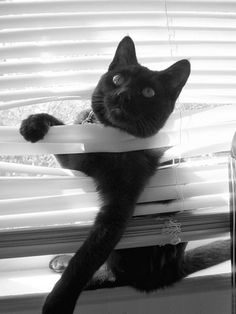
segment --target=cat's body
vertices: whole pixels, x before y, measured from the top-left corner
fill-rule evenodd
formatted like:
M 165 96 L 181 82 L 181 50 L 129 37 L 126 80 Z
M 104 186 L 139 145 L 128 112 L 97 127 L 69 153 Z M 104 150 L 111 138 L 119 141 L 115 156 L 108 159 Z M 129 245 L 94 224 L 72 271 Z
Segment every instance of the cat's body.
M 93 177 L 102 200 L 102 205 L 88 237 L 72 259 L 47 299 L 43 309 L 43 314 L 71 314 L 79 295 L 88 284 L 96 271 L 107 261 L 107 273 L 112 274 L 118 284 L 128 284 L 140 290 L 149 291 L 170 284 L 183 277 L 183 268 L 185 244 L 180 244 L 176 246 L 152 247 L 136 249 L 113 251 L 125 231 L 128 221 L 132 217 L 137 199 L 150 178 L 155 172 L 163 152 L 156 150 L 143 150 L 123 153 L 100 153 L 61 155 L 56 156 L 62 167 L 82 171 L 89 176 Z M 152 71 L 138 64 L 133 42 L 129 37 L 125 37 L 120 43 L 107 73 L 102 76 L 92 96 L 92 108 L 96 118 L 105 126 L 111 126 L 122 130 L 138 137 L 145 137 L 153 135 L 161 129 L 174 108 L 175 101 L 186 82 L 190 72 L 190 63 L 185 60 L 180 61 L 164 71 Z M 20 132 L 28 141 L 35 142 L 43 138 L 51 126 L 64 124 L 55 118 L 46 114 L 39 114 L 31 116 L 22 122 Z M 80 115 L 78 123 L 87 118 L 87 113 Z M 104 275 L 104 282 L 109 278 Z

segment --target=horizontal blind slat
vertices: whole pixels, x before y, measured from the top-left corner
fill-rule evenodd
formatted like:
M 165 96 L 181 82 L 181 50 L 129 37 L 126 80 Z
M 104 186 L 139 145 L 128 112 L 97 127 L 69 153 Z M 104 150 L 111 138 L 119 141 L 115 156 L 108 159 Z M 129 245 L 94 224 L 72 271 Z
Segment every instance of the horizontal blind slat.
M 95 86 L 81 86 L 81 84 L 78 88 L 64 87 L 54 87 L 46 89 L 40 89 L 16 90 L 12 90 L 0 92 L 0 98 L 2 102 L 0 102 L 0 109 L 5 109 L 12 108 L 19 105 L 23 106 L 25 101 L 25 105 L 33 104 L 35 98 L 35 103 L 39 103 L 51 101 L 56 101 L 61 99 L 59 98 L 70 99 L 79 99 L 77 98 L 86 99 L 91 99 L 92 92 Z M 195 88 L 186 86 L 179 98 L 180 103 L 194 104 L 197 98 L 199 103 L 218 104 L 236 104 L 236 90 L 228 88 L 222 89 L 216 89 L 211 86 L 211 89 L 207 88 L 203 89 L 197 88 L 199 85 L 195 84 Z
M 63 85 L 64 86 L 73 84 L 73 82 L 78 82 L 79 85 L 82 81 L 84 86 L 86 84 L 95 85 L 98 81 L 102 75 L 102 71 L 98 71 L 92 70 L 94 71 L 68 71 L 61 73 L 56 72 L 52 73 L 44 74 L 20 75 L 16 75 L 0 77 L 0 90 L 13 89 L 18 89 L 33 88 L 38 87 L 43 88 L 53 86 L 59 86 Z
M 114 53 L 117 42 L 107 41 L 85 41 L 81 42 L 61 41 L 62 42 L 35 44 L 28 44 L 5 47 L 0 47 L 0 58 L 4 59 L 29 58 L 44 57 L 45 59 L 54 56 L 76 56 L 100 54 L 112 54 Z M 219 57 L 223 55 L 231 57 L 235 57 L 236 47 L 236 42 L 232 40 L 230 41 L 225 40 L 218 41 L 214 40 L 208 41 L 194 40 L 190 41 L 186 40 L 187 41 L 173 41 L 171 42 L 173 50 L 176 50 L 175 56 L 185 56 L 189 58 L 197 52 L 200 57 L 208 56 Z M 150 53 L 150 51 L 158 56 L 171 56 L 170 51 L 170 42 L 164 41 L 153 40 L 155 41 L 136 42 L 137 52 L 140 55 L 146 55 Z
M 166 25 L 152 26 L 145 26 L 136 25 L 130 26 L 114 25 L 116 26 L 103 27 L 105 26 L 89 27 L 51 27 L 49 28 L 43 27 L 39 29 L 17 29 L 0 31 L 0 41 L 6 44 L 24 42 L 38 42 L 52 41 L 75 40 L 77 41 L 86 39 L 95 40 L 98 38 L 102 40 L 111 39 L 119 41 L 126 32 L 127 34 L 127 26 L 129 35 L 136 40 L 142 40 L 146 38 L 148 33 L 150 38 L 155 38 L 169 40 L 169 33 L 173 31 L 175 40 L 180 40 L 187 39 L 192 40 L 192 38 L 204 40 L 210 40 L 214 37 L 219 40 L 231 40 L 235 37 L 236 31 L 236 27 L 227 26 L 218 26 L 218 25 L 210 27 L 204 26 L 170 26 L 166 29 Z
M 55 227 L 56 230 L 65 228 L 70 226 L 81 230 L 81 235 L 84 229 L 92 225 L 94 219 L 99 209 L 98 207 L 92 207 L 90 208 L 56 210 L 48 212 L 39 212 L 25 213 L 14 215 L 3 215 L 1 218 L 1 227 L 0 231 L 1 235 L 5 235 L 9 234 L 9 239 L 15 235 L 15 231 L 23 234 L 30 232 L 37 231 L 42 233 L 46 230 Z M 216 202 L 211 206 L 205 201 L 206 207 L 199 208 L 198 212 L 194 214 L 196 207 L 191 208 L 186 206 L 187 201 L 191 205 L 191 198 L 184 203 L 179 201 L 174 200 L 166 204 L 161 203 L 147 204 L 137 204 L 135 209 L 133 225 L 134 224 L 141 226 L 140 221 L 143 218 L 147 220 L 146 227 L 153 225 L 163 226 L 163 216 L 160 216 L 161 213 L 170 214 L 165 218 L 169 217 L 177 221 L 180 216 L 182 224 L 189 227 L 189 229 L 198 227 L 198 228 L 205 222 L 213 228 L 216 223 L 220 224 L 221 222 L 219 218 L 223 216 L 225 219 L 229 220 L 229 215 L 228 202 L 220 195 L 216 197 L 220 204 L 215 206 Z M 146 218 L 147 215 L 152 215 L 156 215 L 156 219 L 154 219 L 150 216 Z M 202 200 L 198 200 L 199 203 Z M 201 214 L 199 218 L 199 213 Z M 194 222 L 194 227 L 192 225 Z
M 147 1 L 144 3 L 139 0 L 137 1 L 135 7 L 132 1 L 118 1 L 120 2 L 112 1 L 78 1 L 69 0 L 67 1 L 33 1 L 35 2 L 27 1 L 20 1 L 13 3 L 0 3 L 0 10 L 1 14 L 7 15 L 16 14 L 49 13 L 50 12 L 54 13 L 75 12 L 75 11 L 82 12 L 92 11 L 93 12 L 116 11 L 125 10 L 134 10 L 141 11 L 145 10 L 149 7 L 158 10 L 165 10 L 164 3 L 161 1 Z M 229 4 L 229 9 L 233 7 Z
M 15 244 L 17 239 L 19 243 L 14 245 L 6 241 L 7 246 L 1 247 L 0 258 L 8 258 L 43 255 L 54 254 L 61 254 L 75 252 L 81 243 L 77 239 L 69 241 L 66 237 L 63 242 L 62 239 L 56 240 L 55 241 L 51 240 L 51 243 L 46 242 L 32 241 L 28 244 L 25 238 L 21 242 L 16 235 Z M 145 236 L 142 232 L 141 235 L 137 235 L 130 238 L 128 237 L 121 240 L 117 246 L 117 249 L 121 249 L 133 247 L 144 247 L 144 246 L 169 244 L 171 241 L 168 236 L 162 235 L 148 235 L 148 231 Z M 181 238 L 182 242 L 210 239 L 217 238 L 220 236 L 227 236 L 229 228 L 229 223 L 225 223 L 214 228 L 210 229 L 208 225 L 199 230 L 187 231 L 189 230 L 183 232 Z M 46 235 L 52 238 L 51 234 Z
M 0 38 L 1 42 L 6 43 L 30 42 L 43 41 L 77 40 L 76 41 L 87 39 L 94 40 L 98 38 L 102 40 L 106 39 L 111 38 L 119 40 L 126 31 L 127 33 L 127 26 L 117 25 L 115 26 L 110 26 L 109 28 L 104 26 L 96 26 L 88 27 L 84 26 L 78 27 L 54 27 L 49 28 L 43 27 L 39 29 L 16 29 L 10 30 L 0 31 Z M 158 38 L 167 38 L 168 32 L 165 25 L 159 26 L 143 26 L 136 25 L 129 27 L 129 36 L 135 35 L 137 39 L 145 38 L 146 33 L 158 35 Z
M 26 99 L 26 105 L 29 99 L 33 100 L 34 98 L 37 104 L 37 98 L 48 98 L 50 102 L 50 98 L 56 99 L 60 98 L 75 97 L 78 99 L 78 97 L 86 99 L 90 99 L 94 86 L 81 86 L 81 83 L 77 88 L 65 87 L 63 88 L 59 86 L 47 89 L 36 89 L 20 90 L 16 90 L 6 91 L 0 92 L 0 97 L 1 101 L 0 104 L 0 108 L 15 107 L 14 103 L 18 104 L 19 100 L 21 102 Z
M 56 193 L 52 195 L 45 195 L 39 196 L 40 192 L 34 196 L 33 192 L 30 197 L 22 198 L 16 198 L 0 199 L 0 203 L 1 211 L 0 209 L 1 216 L 11 214 L 11 215 L 23 213 L 42 212 L 40 213 L 47 212 L 58 210 L 58 211 L 63 210 L 69 209 L 88 210 L 92 207 L 99 207 L 99 196 L 94 192 L 88 192 L 83 190 L 82 192 L 76 193 L 71 194 L 70 192 L 63 195 L 57 195 Z M 178 192 L 175 186 L 169 186 L 167 187 L 147 187 L 142 194 L 139 199 L 137 203 L 147 203 L 154 202 L 177 199 L 178 197 Z M 225 185 L 222 182 L 222 186 L 217 189 L 222 190 L 220 191 L 226 192 L 224 188 Z
M 43 103 L 59 101 L 63 101 L 67 100 L 71 101 L 76 100 L 81 100 L 81 96 L 67 96 L 65 93 L 65 96 L 48 96 L 36 98 L 30 98 L 24 99 L 24 96 L 23 99 L 16 100 L 4 102 L 0 102 L 0 110 L 9 109 L 16 107 L 18 107 L 30 105 L 35 105 Z M 82 96 L 85 98 L 88 94 Z M 9 93 L 5 93 L 6 96 Z
M 103 12 L 95 13 L 91 12 L 81 13 L 76 12 L 70 13 L 56 13 L 52 14 L 48 13 L 42 14 L 32 14 L 18 15 L 0 16 L 0 29 L 23 28 L 59 27 L 63 24 L 65 26 L 104 26 L 123 25 L 128 27 L 134 25 L 155 26 L 166 25 L 166 11 L 154 11 L 151 7 L 150 10 L 146 10 L 141 12 L 128 11 L 112 12 Z M 210 27 L 217 27 L 224 26 L 235 27 L 236 25 L 235 16 L 236 18 L 236 12 L 217 13 L 199 12 L 168 12 L 168 17 L 171 21 L 170 26 L 180 26 L 185 25 L 198 27 L 199 25 Z
M 16 221 L 7 219 L 5 222 L 9 229 L 1 232 L 1 240 L 0 244 L 1 250 L 0 257 L 25 256 L 35 254 L 39 255 L 46 254 L 72 252 L 78 249 L 78 247 L 84 240 L 88 232 L 92 221 L 88 219 L 94 219 L 94 214 L 89 218 L 87 218 L 87 227 L 77 226 L 70 223 L 63 225 L 58 224 L 56 226 L 54 221 L 58 221 L 59 214 L 47 218 L 48 227 L 45 226 L 45 219 L 36 216 L 35 219 L 38 227 L 41 221 L 45 227 L 40 229 L 29 227 L 28 215 L 19 215 L 24 227 L 19 229 L 16 228 Z M 181 232 L 180 236 L 182 241 L 194 240 L 205 238 L 210 238 L 229 231 L 229 215 L 226 207 L 217 209 L 218 215 L 199 210 L 197 213 L 192 212 L 184 213 L 177 213 L 174 219 L 181 223 Z M 136 225 L 135 222 L 128 228 L 122 240 L 119 244 L 119 248 L 152 245 L 163 243 L 170 243 L 171 239 L 169 235 L 163 231 L 165 221 L 169 222 L 167 218 L 152 219 L 145 222 L 145 218 Z M 64 213 L 64 220 L 71 217 L 72 211 L 70 215 Z M 15 226 L 13 230 L 9 228 L 12 222 Z M 37 253 L 32 249 L 32 245 L 37 249 Z M 78 218 L 72 217 L 77 221 L 82 221 Z M 32 217 L 30 217 L 30 223 L 32 223 Z M 56 246 L 60 242 L 60 248 Z
M 73 192 L 72 191 L 56 194 L 58 193 L 40 196 L 40 190 L 29 197 L 15 198 L 0 199 L 1 215 L 11 215 L 23 213 L 42 212 L 40 213 L 47 212 L 58 210 L 57 211 L 69 209 L 88 209 L 92 207 L 99 207 L 99 195 L 94 191 L 87 191 L 85 184 L 85 189 L 81 188 Z M 185 208 L 201 208 L 209 206 L 214 206 L 219 200 L 219 196 L 221 196 L 221 202 L 228 204 L 228 181 L 221 179 L 220 181 L 195 183 L 176 186 L 177 185 L 146 187 L 139 198 L 138 203 L 147 203 L 178 199 L 182 202 L 181 198 L 182 196 Z
M 40 175 L 53 176 L 57 176 L 68 177 L 73 176 L 72 171 L 67 169 L 62 168 L 42 167 L 44 166 L 28 165 L 8 162 L 4 162 L 0 161 L 0 171 L 19 173 L 32 174 Z M 78 173 L 75 174 L 78 175 Z
M 89 57 L 76 57 L 72 58 L 66 57 L 60 57 L 52 59 L 40 59 L 34 58 L 31 60 L 15 60 L 10 59 L 6 62 L 0 62 L 0 73 L 4 73 L 4 75 L 14 74 L 19 73 L 24 74 L 22 73 L 28 74 L 38 72 L 69 71 L 76 70 L 101 70 L 106 71 L 112 57 L 106 56 L 91 56 Z M 191 62 L 191 68 L 194 70 L 208 70 L 212 71 L 234 70 L 236 69 L 236 57 L 227 57 L 223 55 L 219 57 L 201 57 L 193 56 L 189 59 Z M 180 59 L 186 58 L 186 56 L 174 57 L 175 56 L 170 57 L 166 56 L 158 57 L 149 55 L 149 56 L 139 58 L 140 63 L 155 70 L 164 69 Z
M 212 138 L 213 134 L 220 133 L 224 136 L 230 134 L 236 123 L 234 116 L 231 116 L 227 109 L 232 109 L 231 113 L 235 112 L 234 106 L 228 106 L 224 109 L 220 108 L 207 111 L 200 113 L 196 113 L 188 116 L 180 117 L 180 111 L 178 110 L 171 115 L 164 126 L 159 132 L 163 137 L 174 136 L 181 132 L 182 134 L 182 140 L 181 144 L 191 141 L 191 137 L 198 137 L 200 133 L 206 133 L 207 140 L 201 142 L 205 144 L 208 140 L 208 137 Z M 104 127 L 99 124 L 91 125 L 75 124 L 73 125 L 67 125 L 51 127 L 48 133 L 40 143 L 60 143 L 60 142 L 92 144 L 101 143 L 113 143 L 114 141 L 122 143 L 136 141 L 143 143 L 151 141 L 159 140 L 159 135 L 157 134 L 151 137 L 144 139 L 140 139 L 111 127 Z M 17 127 L 0 126 L 0 139 L 1 143 L 24 143 L 26 142 L 20 134 Z M 216 120 L 214 120 L 207 122 L 212 113 L 216 115 Z M 221 142 L 221 137 L 217 139 Z M 222 113 L 222 120 L 220 114 Z M 224 115 L 225 110 L 226 114 Z
M 61 182 L 58 178 L 54 180 L 47 179 L 43 181 L 32 180 L 23 180 L 19 179 L 14 182 L 7 180 L 8 179 L 2 180 L 0 177 L 0 183 L 1 191 L 0 200 L 5 200 L 5 204 L 9 204 L 10 209 L 12 204 L 10 200 L 15 199 L 19 199 L 35 197 L 58 196 L 63 195 L 65 196 L 73 194 L 77 195 L 86 194 L 86 198 L 90 199 L 90 193 L 94 193 L 96 190 L 94 184 L 87 180 L 75 180 L 73 181 L 65 180 Z M 147 186 L 143 194 L 139 200 L 139 203 L 174 199 L 182 197 L 187 198 L 202 195 L 207 195 L 219 193 L 227 193 L 228 189 L 228 178 L 223 178 L 211 180 L 207 180 L 200 182 L 194 182 L 194 172 L 192 182 L 191 181 L 182 185 L 176 179 L 175 182 L 170 182 L 168 185 L 164 183 L 172 178 L 166 178 L 164 182 L 160 181 L 155 185 Z M 1 208 L 1 215 L 5 210 Z M 54 183 L 53 187 L 49 186 Z M 19 207 L 19 213 L 21 210 Z
M 88 70 L 86 71 L 68 71 L 48 73 L 25 74 L 23 75 L 0 76 L 0 91 L 8 90 L 13 89 L 19 89 L 33 88 L 37 87 L 40 88 L 44 88 L 54 86 L 74 86 L 76 81 L 78 85 L 83 81 L 83 85 L 87 84 L 96 86 L 96 84 L 99 80 L 102 75 L 105 71 L 95 70 Z M 232 89 L 236 87 L 236 80 L 234 83 L 234 79 L 236 74 L 236 69 L 232 69 L 225 70 L 192 70 L 191 76 L 189 79 L 187 86 L 195 86 L 195 88 L 200 87 L 205 89 L 217 86 L 222 89 L 227 88 L 232 88 Z
M 89 187 L 85 186 L 81 188 L 67 188 L 63 190 L 54 188 L 52 189 L 30 187 L 26 190 L 21 190 L 19 187 L 11 190 L 7 193 L 4 188 L 1 194 L 0 201 L 1 210 L 0 211 L 1 215 L 11 214 L 15 214 L 28 212 L 32 212 L 32 207 L 36 210 L 40 210 L 41 212 L 59 209 L 56 201 L 56 208 L 51 206 L 51 202 L 46 202 L 46 204 L 39 207 L 39 203 L 35 201 L 34 203 L 27 204 L 20 202 L 24 199 L 39 198 L 39 201 L 47 197 L 59 197 L 63 195 L 62 201 L 67 198 L 68 207 L 69 209 L 76 208 L 85 207 L 89 209 L 89 207 L 98 206 L 98 199 L 96 199 L 93 191 L 89 191 Z M 182 197 L 184 198 L 197 197 L 205 195 L 209 196 L 216 193 L 221 194 L 228 192 L 228 180 L 221 180 L 217 181 L 213 181 L 197 183 L 191 183 L 187 185 L 171 185 L 165 186 L 147 187 L 139 198 L 138 203 L 147 203 L 164 201 L 168 201 Z M 77 197 L 75 202 L 81 204 L 75 207 L 74 202 L 71 203 L 70 197 Z M 66 209 L 65 204 L 62 209 Z M 46 182 L 48 185 L 50 182 Z
M 178 112 L 171 116 L 164 128 L 155 136 L 145 139 L 137 139 L 111 128 L 103 128 L 98 125 L 77 125 L 52 127 L 43 141 L 33 144 L 25 142 L 23 138 L 16 127 L 0 127 L 1 154 L 11 154 L 22 153 L 26 151 L 30 154 L 45 153 L 52 153 L 96 151 L 110 151 L 134 150 L 147 148 L 175 146 L 171 150 L 176 151 L 176 156 L 183 156 L 196 153 L 199 155 L 209 150 L 213 149 L 214 145 L 219 150 L 229 150 L 232 138 L 235 131 L 235 121 L 232 114 L 235 110 L 235 106 L 232 105 L 224 109 L 218 108 L 200 113 L 191 114 L 191 110 L 189 117 L 186 113 L 181 120 Z M 210 119 L 215 113 L 216 121 Z M 222 123 L 220 117 L 224 118 L 226 123 Z M 183 122 L 181 130 L 181 121 Z
M 24 155 L 26 151 L 29 155 L 52 154 L 68 154 L 90 152 L 112 152 L 116 153 L 119 152 L 136 150 L 145 149 L 149 149 L 156 148 L 157 144 L 146 142 L 145 144 L 141 144 L 137 142 L 133 142 L 132 144 L 117 145 L 107 144 L 101 148 L 101 144 L 93 145 L 86 145 L 85 148 L 83 144 L 79 144 L 71 143 L 72 144 L 64 143 L 60 144 L 56 143 L 52 143 L 48 144 L 44 143 L 38 144 L 34 144 L 25 143 L 21 144 L 17 143 L 9 144 L 1 143 L 1 155 Z M 176 137 L 170 137 L 165 139 L 158 143 L 158 147 L 166 147 L 170 145 L 177 145 L 173 149 L 171 148 L 167 150 L 162 159 L 164 161 L 168 161 L 181 156 L 182 158 L 193 157 L 197 155 L 215 153 L 230 150 L 231 140 L 234 133 L 234 129 L 231 135 L 224 140 L 220 141 L 218 140 L 210 144 L 201 145 L 196 147 L 192 146 L 188 148 L 187 145 L 178 145 L 176 144 L 177 140 Z
M 106 26 L 111 26 L 115 24 L 127 26 L 136 25 L 151 25 L 149 26 L 157 25 L 155 26 L 165 25 L 166 17 L 164 11 L 150 12 L 129 12 L 120 12 L 116 13 L 112 12 L 92 13 L 92 12 L 81 13 L 75 12 L 71 13 L 43 14 L 22 15 L 16 16 L 15 15 L 9 16 L 0 16 L 0 29 L 22 28 L 45 27 L 59 27 L 63 24 L 65 26 Z
M 7 198 L 7 195 L 12 195 L 13 197 L 16 193 L 30 196 L 32 192 L 43 191 L 48 192 L 52 194 L 55 191 L 63 193 L 63 191 L 67 191 L 72 192 L 73 190 L 82 189 L 86 192 L 96 191 L 95 186 L 92 179 L 78 172 L 74 177 L 70 176 L 65 169 L 45 168 L 39 167 L 38 172 L 42 168 L 46 170 L 42 173 L 49 175 L 50 174 L 55 176 L 53 177 L 42 178 L 36 177 L 0 177 L 0 187 L 1 193 L 0 198 Z M 168 168 L 159 169 L 147 185 L 147 187 L 159 187 L 174 185 L 205 184 L 204 183 L 224 182 L 227 181 L 227 164 L 196 166 L 187 163 L 182 166 L 181 165 Z M 12 168 L 8 167 L 6 169 L 15 171 L 17 164 L 11 164 Z M 5 163 L 0 163 L 0 170 Z M 61 173 L 65 175 L 61 178 L 57 176 L 62 174 Z M 30 168 L 26 166 L 26 171 Z M 21 168 L 19 164 L 17 168 Z
M 13 14 L 20 14 L 58 12 L 73 12 L 79 10 L 80 12 L 87 11 L 113 11 L 128 10 L 133 10 L 142 11 L 151 8 L 154 10 L 165 10 L 165 1 L 146 1 L 136 0 L 134 6 L 134 1 L 102 1 L 87 1 L 69 0 L 67 1 L 19 1 L 12 3 L 10 2 L 0 3 L 0 11 L 2 15 Z M 231 12 L 236 10 L 236 5 L 234 0 L 220 1 L 188 1 L 174 1 L 168 0 L 167 7 L 169 11 L 190 11 Z

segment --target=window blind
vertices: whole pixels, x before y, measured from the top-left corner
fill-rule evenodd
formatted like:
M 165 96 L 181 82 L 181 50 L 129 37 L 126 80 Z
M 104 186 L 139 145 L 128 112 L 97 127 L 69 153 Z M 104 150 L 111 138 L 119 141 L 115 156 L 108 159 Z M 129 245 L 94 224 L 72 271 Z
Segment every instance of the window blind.
M 1 43 L 0 52 L 1 65 L 0 90 L 1 106 L 5 108 L 19 103 L 23 104 L 31 98 L 77 96 L 84 97 L 90 97 L 92 88 L 108 64 L 116 46 L 121 37 L 128 34 L 135 39 L 137 51 L 141 63 L 158 70 L 177 59 L 188 57 L 191 61 L 192 67 L 192 73 L 189 82 L 181 96 L 179 101 L 190 103 L 197 100 L 209 103 L 235 103 L 235 57 L 236 53 L 235 40 L 235 1 L 177 1 L 173 0 L 159 1 L 141 1 L 136 1 L 76 1 L 1 1 L 0 6 L 0 24 L 1 30 L 0 39 Z
M 0 156 L 29 155 L 65 153 L 80 153 L 102 151 L 117 152 L 160 147 L 165 150 L 161 168 L 152 179 L 139 199 L 135 214 L 119 246 L 121 248 L 206 239 L 227 234 L 229 230 L 227 156 L 236 125 L 236 18 L 236 4 L 234 0 L 220 1 L 216 0 L 198 1 L 165 0 L 153 1 L 129 0 L 125 1 L 91 0 L 45 0 L 29 1 L 0 1 L 0 111 L 10 110 L 16 107 L 62 101 L 70 102 L 90 99 L 91 93 L 101 74 L 105 72 L 120 39 L 128 34 L 134 39 L 140 63 L 154 70 L 160 70 L 183 58 L 189 58 L 192 68 L 190 79 L 178 99 L 177 108 L 159 134 L 148 139 L 140 140 L 112 129 L 98 126 L 67 126 L 53 127 L 43 141 L 34 145 L 24 141 L 19 134 L 18 126 L 0 125 Z M 5 259 L 57 253 L 73 252 L 85 239 L 99 206 L 93 182 L 82 174 L 65 169 L 20 164 L 7 162 L 3 157 L 0 161 L 0 257 L 4 263 Z M 35 307 L 38 301 L 37 297 L 33 302 Z

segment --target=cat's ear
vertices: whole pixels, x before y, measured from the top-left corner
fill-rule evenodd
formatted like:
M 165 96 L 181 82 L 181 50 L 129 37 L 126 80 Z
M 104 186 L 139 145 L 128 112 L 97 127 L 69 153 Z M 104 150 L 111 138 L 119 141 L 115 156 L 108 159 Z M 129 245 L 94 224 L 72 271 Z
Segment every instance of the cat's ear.
M 108 70 L 110 71 L 115 69 L 117 67 L 123 66 L 134 65 L 138 64 L 138 63 L 136 55 L 135 46 L 133 40 L 128 36 L 127 36 L 122 39 L 117 48 L 113 60 L 110 65 Z
M 191 71 L 191 66 L 189 61 L 184 59 L 184 60 L 179 61 L 174 64 L 165 70 L 161 72 L 161 77 L 164 84 L 165 88 L 167 88 L 168 92 L 173 100 L 177 99 L 182 89 L 186 83 Z

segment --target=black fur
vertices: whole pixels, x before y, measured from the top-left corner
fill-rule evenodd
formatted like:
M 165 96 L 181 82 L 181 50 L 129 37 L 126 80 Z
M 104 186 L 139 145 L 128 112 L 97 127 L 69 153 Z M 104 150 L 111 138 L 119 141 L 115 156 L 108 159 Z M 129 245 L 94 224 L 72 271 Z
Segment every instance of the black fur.
M 132 217 L 137 199 L 144 188 L 149 179 L 156 171 L 162 152 L 157 150 L 143 150 L 134 152 L 120 153 L 99 153 L 60 155 L 56 156 L 62 166 L 70 169 L 82 171 L 94 179 L 103 202 L 92 229 L 82 247 L 78 250 L 52 291 L 48 296 L 43 308 L 43 314 L 71 314 L 74 308 L 79 295 L 89 282 L 95 273 L 106 261 L 109 268 L 115 276 L 118 283 L 125 282 L 141 290 L 149 291 L 176 281 L 180 276 L 180 265 L 182 260 L 185 244 L 174 246 L 157 247 L 120 251 L 112 251 L 121 238 L 127 225 L 128 220 Z M 190 73 L 190 63 L 186 60 L 180 61 L 164 71 L 152 71 L 140 65 L 137 61 L 134 43 L 130 37 L 125 37 L 119 44 L 114 58 L 109 67 L 108 72 L 103 75 L 94 91 L 92 98 L 92 108 L 98 121 L 104 125 L 120 129 L 135 136 L 144 138 L 156 134 L 163 126 L 174 108 L 175 102 L 187 80 Z M 36 142 L 44 137 L 51 125 L 62 125 L 63 123 L 55 118 L 46 114 L 40 114 L 31 116 L 22 122 L 20 132 L 27 141 Z

